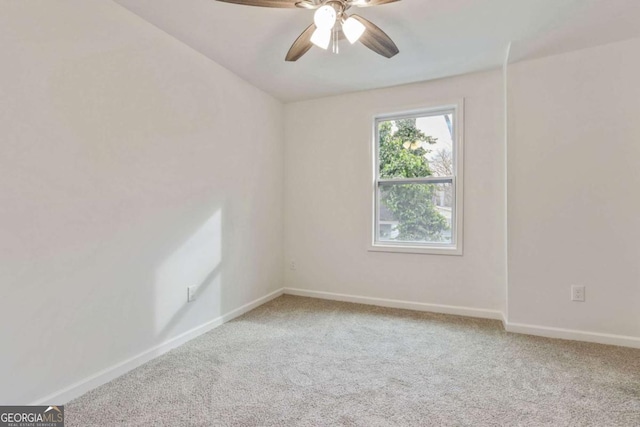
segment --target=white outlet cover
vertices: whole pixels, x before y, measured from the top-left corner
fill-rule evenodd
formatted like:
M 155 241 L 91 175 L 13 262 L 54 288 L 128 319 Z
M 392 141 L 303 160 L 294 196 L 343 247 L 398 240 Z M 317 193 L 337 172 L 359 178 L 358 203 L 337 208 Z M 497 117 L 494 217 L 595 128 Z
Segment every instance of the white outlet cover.
M 581 302 L 585 302 L 585 296 L 586 290 L 585 286 L 572 286 L 571 291 L 571 293 L 572 301 Z
M 192 302 L 196 300 L 197 286 L 192 286 L 187 288 L 188 294 L 188 301 L 186 302 Z

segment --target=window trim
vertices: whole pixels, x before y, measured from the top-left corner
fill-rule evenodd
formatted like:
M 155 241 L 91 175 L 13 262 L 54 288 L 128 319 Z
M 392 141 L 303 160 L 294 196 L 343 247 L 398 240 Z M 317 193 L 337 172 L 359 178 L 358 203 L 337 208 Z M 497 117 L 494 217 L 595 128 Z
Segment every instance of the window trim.
M 453 102 L 440 103 L 427 107 L 407 109 L 399 112 L 377 114 L 373 118 L 371 162 L 373 168 L 370 197 L 371 196 L 370 231 L 368 250 L 374 252 L 383 252 L 463 256 L 463 209 L 464 195 L 463 191 L 464 175 L 464 98 Z M 453 244 L 440 244 L 436 243 L 422 244 L 411 244 L 411 242 L 377 242 L 379 221 L 378 220 L 378 189 L 380 183 L 389 182 L 399 182 L 414 183 L 436 181 L 452 182 L 455 196 L 453 202 L 452 213 L 453 217 L 452 224 L 454 229 L 452 234 Z M 379 122 L 405 118 L 415 118 L 439 115 L 450 111 L 453 116 L 453 140 L 454 150 L 453 154 L 454 176 L 450 177 L 435 177 L 400 179 L 379 179 Z

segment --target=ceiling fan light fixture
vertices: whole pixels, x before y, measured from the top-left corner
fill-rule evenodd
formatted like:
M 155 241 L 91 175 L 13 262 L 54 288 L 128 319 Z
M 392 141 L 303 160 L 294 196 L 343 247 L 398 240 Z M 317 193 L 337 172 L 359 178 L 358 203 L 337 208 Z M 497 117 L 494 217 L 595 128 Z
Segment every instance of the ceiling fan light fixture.
M 347 39 L 351 44 L 360 43 L 377 54 L 390 59 L 399 53 L 399 49 L 390 37 L 381 29 L 372 22 L 354 13 L 350 17 L 347 13 L 352 8 L 365 8 L 396 3 L 402 0 L 216 0 L 220 2 L 249 6 L 256 6 L 268 8 L 299 8 L 314 11 L 313 22 L 304 29 L 291 46 L 285 57 L 285 61 L 294 62 L 298 60 L 315 46 L 327 51 L 331 45 L 333 53 L 339 53 L 341 39 Z
M 327 29 L 317 28 L 311 37 L 310 41 L 315 45 L 325 50 L 329 47 L 331 41 L 332 35 L 331 28 Z
M 337 15 L 336 11 L 333 7 L 328 5 L 324 5 L 317 10 L 314 15 L 314 22 L 317 28 L 323 30 L 329 30 L 333 28 L 335 24 L 337 19 Z
M 342 25 L 342 29 L 346 37 L 351 44 L 356 43 L 364 33 L 366 29 L 364 25 L 353 17 L 349 17 Z

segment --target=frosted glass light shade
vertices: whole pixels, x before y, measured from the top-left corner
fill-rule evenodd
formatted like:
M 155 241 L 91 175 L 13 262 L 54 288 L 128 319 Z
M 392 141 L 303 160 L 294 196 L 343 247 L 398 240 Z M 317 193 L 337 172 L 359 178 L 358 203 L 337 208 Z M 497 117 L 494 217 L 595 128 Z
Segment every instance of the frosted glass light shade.
M 337 17 L 336 10 L 331 6 L 326 5 L 321 7 L 315 12 L 314 17 L 314 23 L 318 29 L 329 30 L 334 27 Z
M 326 50 L 328 48 L 331 41 L 331 29 L 325 29 L 317 28 L 312 35 L 310 41 L 315 45 L 321 48 Z
M 366 28 L 362 23 L 350 16 L 342 25 L 342 29 L 346 37 L 351 44 L 356 43 L 365 32 Z

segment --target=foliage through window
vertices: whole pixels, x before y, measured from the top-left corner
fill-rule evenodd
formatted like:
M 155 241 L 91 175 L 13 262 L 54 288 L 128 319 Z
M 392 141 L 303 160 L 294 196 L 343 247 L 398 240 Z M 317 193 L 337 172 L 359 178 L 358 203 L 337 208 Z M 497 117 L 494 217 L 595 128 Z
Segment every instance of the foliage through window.
M 376 167 L 375 234 L 374 245 L 393 246 L 429 247 L 455 249 L 458 239 L 456 203 L 457 145 L 455 107 L 432 112 L 376 120 Z

